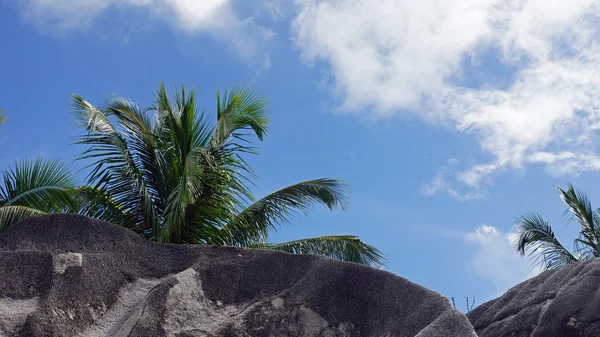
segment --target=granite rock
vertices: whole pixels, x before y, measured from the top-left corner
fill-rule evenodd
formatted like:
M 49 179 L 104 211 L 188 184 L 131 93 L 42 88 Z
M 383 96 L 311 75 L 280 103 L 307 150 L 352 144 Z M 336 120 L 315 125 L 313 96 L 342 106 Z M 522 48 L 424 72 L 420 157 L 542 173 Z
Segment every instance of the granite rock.
M 576 263 L 555 270 L 547 271 L 512 288 L 501 297 L 485 303 L 466 314 L 480 337 L 502 337 L 506 336 L 517 337 L 600 337 L 600 258 Z
M 48 215 L 27 219 L 0 234 L 0 336 L 207 336 L 241 336 L 245 337 L 294 336 L 334 337 L 359 336 L 387 337 L 406 336 L 433 337 L 476 336 L 465 315 L 451 308 L 446 298 L 396 275 L 356 264 L 341 262 L 319 256 L 286 254 L 282 252 L 201 245 L 173 245 L 148 242 L 129 230 L 115 225 L 75 215 Z

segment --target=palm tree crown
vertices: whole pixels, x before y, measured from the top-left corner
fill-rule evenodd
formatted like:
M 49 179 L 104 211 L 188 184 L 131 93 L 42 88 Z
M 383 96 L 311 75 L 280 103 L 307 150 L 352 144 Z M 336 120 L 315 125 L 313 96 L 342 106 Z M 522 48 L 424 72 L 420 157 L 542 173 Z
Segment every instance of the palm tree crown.
M 0 188 L 0 232 L 26 217 L 51 213 L 70 212 L 77 208 L 75 201 L 72 197 L 72 192 L 76 187 L 76 180 L 62 163 L 55 160 L 48 160 L 38 159 L 34 161 L 23 160 L 16 163 L 14 167 L 5 171 Z
M 559 195 L 568 208 L 566 212 L 570 220 L 578 223 L 581 228 L 579 237 L 574 240 L 574 249 L 572 253 L 558 241 L 550 225 L 538 214 L 530 213 L 522 215 L 516 222 L 517 235 L 515 242 L 515 247 L 523 256 L 527 250 L 534 259 L 535 263 L 540 265 L 543 270 L 555 269 L 574 262 L 600 257 L 600 209 L 593 210 L 589 199 L 586 194 L 576 190 L 570 183 L 567 190 L 557 187 Z
M 253 135 L 262 141 L 267 129 L 266 102 L 251 87 L 237 87 L 222 94 L 217 91 L 216 120 L 212 121 L 204 114 L 197 110 L 194 90 L 188 92 L 182 87 L 171 100 L 162 84 L 150 108 L 143 109 L 129 99 L 118 97 L 112 100 L 102 109 L 96 108 L 79 96 L 74 96 L 75 115 L 88 132 L 77 140 L 88 147 L 80 157 L 91 161 L 88 183 L 94 193 L 87 193 L 105 201 L 96 216 L 103 219 L 107 216 L 155 241 L 177 243 L 199 243 L 284 250 L 289 252 L 320 254 L 343 260 L 366 264 L 378 267 L 385 261 L 381 252 L 352 236 L 329 236 L 275 244 L 267 242 L 269 233 L 288 221 L 296 213 L 306 213 L 313 204 L 322 204 L 330 209 L 343 208 L 347 203 L 345 183 L 329 178 L 304 181 L 281 189 L 256 201 L 249 188 L 253 183 L 254 173 L 243 157 L 257 152 L 249 140 Z
M 75 188 L 75 179 L 63 164 L 54 160 L 38 159 L 34 161 L 25 160 L 17 161 L 14 167 L 8 169 L 3 172 L 3 178 L 0 182 L 0 233 L 11 225 L 27 217 L 49 213 L 70 211 L 76 206 L 70 192 Z M 0 126 L 7 120 L 0 109 Z

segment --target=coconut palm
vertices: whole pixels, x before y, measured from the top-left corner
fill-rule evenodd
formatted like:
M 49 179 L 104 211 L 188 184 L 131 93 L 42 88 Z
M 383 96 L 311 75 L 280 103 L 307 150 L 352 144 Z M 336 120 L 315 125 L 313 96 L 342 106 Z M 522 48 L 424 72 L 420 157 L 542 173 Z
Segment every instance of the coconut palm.
M 16 163 L 14 167 L 5 171 L 0 189 L 0 232 L 26 217 L 50 213 L 71 212 L 78 208 L 72 194 L 76 187 L 76 180 L 61 162 L 54 160 L 48 160 L 38 159 L 34 161 L 23 160 Z
M 579 235 L 574 241 L 574 248 L 572 252 L 563 246 L 556 237 L 550 225 L 538 214 L 529 213 L 521 216 L 516 222 L 517 234 L 515 242 L 515 247 L 523 256 L 527 250 L 535 263 L 540 265 L 543 270 L 555 269 L 574 262 L 600 257 L 600 209 L 593 210 L 588 196 L 569 184 L 567 191 L 557 187 L 559 195 L 568 208 L 566 212 L 570 220 L 578 223 L 581 228 Z
M 257 153 L 250 140 L 254 136 L 262 141 L 267 129 L 266 104 L 262 97 L 249 87 L 237 87 L 222 94 L 217 90 L 216 120 L 212 120 L 197 110 L 194 90 L 188 92 L 182 87 L 171 100 L 164 86 L 160 85 L 151 108 L 143 109 L 129 99 L 119 97 L 112 99 L 103 109 L 98 109 L 79 96 L 74 96 L 75 115 L 87 131 L 76 143 L 89 146 L 80 159 L 91 160 L 88 182 L 96 195 L 101 192 L 124 212 L 125 225 L 149 239 L 159 242 L 208 244 L 283 250 L 294 253 L 320 254 L 339 259 L 379 267 L 385 262 L 382 253 L 353 236 L 326 236 L 275 244 L 268 241 L 269 233 L 290 222 L 291 216 L 300 213 L 306 214 L 314 204 L 322 204 L 330 209 L 345 208 L 347 201 L 344 182 L 332 179 L 318 179 L 305 181 L 283 188 L 256 201 L 249 187 L 254 183 L 255 174 L 245 161 L 244 156 Z
M 39 159 L 32 161 L 26 159 L 16 162 L 15 166 L 4 171 L 2 183 L 0 187 L 0 233 L 13 224 L 28 217 L 52 213 L 75 213 L 91 217 L 101 218 L 116 223 L 131 224 L 131 216 L 112 199 L 101 191 L 95 188 L 87 186 L 77 186 L 76 179 L 61 161 L 55 160 Z M 6 120 L 0 109 L 0 125 Z
M 26 160 L 18 161 L 15 165 L 4 172 L 2 184 L 0 188 L 0 232 L 19 221 L 28 217 L 54 213 L 73 213 L 101 219 L 112 222 L 132 226 L 132 216 L 101 190 L 87 186 L 77 186 L 77 181 L 64 164 L 57 160 L 38 159 L 34 161 Z
M 17 161 L 14 167 L 10 168 L 3 173 L 3 177 L 0 187 L 0 233 L 11 225 L 27 217 L 49 213 L 70 212 L 78 208 L 73 196 L 76 186 L 76 179 L 60 161 L 38 159 L 34 161 L 26 160 Z M 0 109 L 0 126 L 7 120 Z

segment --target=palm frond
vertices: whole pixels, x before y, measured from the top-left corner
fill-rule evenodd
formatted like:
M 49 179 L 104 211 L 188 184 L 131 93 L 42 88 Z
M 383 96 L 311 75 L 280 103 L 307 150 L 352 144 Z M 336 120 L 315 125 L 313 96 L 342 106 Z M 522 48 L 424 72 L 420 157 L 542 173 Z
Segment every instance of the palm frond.
M 117 132 L 107 115 L 102 112 L 78 95 L 74 95 L 72 101 L 74 109 L 73 111 L 76 118 L 80 123 L 83 126 L 91 133 L 106 133 L 110 134 Z
M 178 175 L 179 181 L 166 201 L 166 205 L 163 216 L 164 223 L 156 239 L 160 242 L 172 242 L 174 237 L 180 238 L 184 231 L 187 207 L 195 201 L 196 197 L 202 194 L 204 182 L 200 163 L 205 161 L 203 158 L 205 153 L 202 148 L 192 148 L 185 158 L 182 158 L 181 171 Z
M 76 200 L 77 205 L 77 209 L 74 210 L 75 213 L 89 217 L 99 219 L 129 228 L 134 229 L 137 220 L 135 215 L 114 200 L 107 191 L 100 188 L 88 186 L 80 186 L 72 191 L 73 198 Z
M 226 225 L 223 229 L 224 234 L 229 237 L 230 244 L 243 245 L 258 241 L 263 241 L 269 231 L 276 230 L 278 225 L 289 223 L 289 217 L 299 212 L 306 214 L 313 204 L 321 204 L 332 210 L 337 207 L 344 208 L 347 203 L 347 197 L 345 191 L 346 186 L 344 182 L 332 179 L 316 179 L 295 184 L 276 191 L 255 202 L 241 212 Z
M 149 127 L 147 119 L 142 116 L 138 108 L 129 101 L 118 99 L 109 105 L 106 112 L 102 112 L 79 96 L 75 96 L 73 102 L 75 115 L 87 129 L 88 133 L 80 137 L 75 144 L 88 145 L 88 149 L 81 154 L 80 160 L 87 159 L 94 160 L 89 166 L 93 168 L 88 177 L 88 184 L 110 192 L 110 197 L 127 209 L 135 210 L 138 215 L 138 221 L 142 227 L 148 226 L 158 229 L 158 220 L 155 201 L 156 190 L 149 186 L 150 180 L 146 179 L 149 167 L 140 167 L 140 164 L 145 164 L 151 160 L 153 148 L 147 148 L 149 140 L 148 135 L 143 132 Z M 124 133 L 120 133 L 110 120 L 109 116 L 115 116 Z M 144 148 L 145 154 L 139 154 Z
M 561 198 L 569 208 L 565 213 L 570 213 L 570 219 L 578 222 L 581 227 L 581 235 L 591 244 L 593 249 L 600 252 L 600 230 L 598 224 L 598 217 L 593 211 L 589 197 L 586 194 L 576 190 L 573 185 L 569 184 L 566 191 L 558 187 L 557 189 Z
M 578 259 L 571 254 L 557 239 L 550 225 L 538 214 L 529 213 L 521 216 L 516 222 L 516 231 L 517 237 L 515 243 L 515 248 L 523 255 L 529 250 L 529 256 L 533 258 L 535 265 L 540 265 L 546 270 L 555 269 L 570 263 L 576 262 Z
M 283 251 L 295 254 L 308 254 L 321 255 L 344 261 L 357 263 L 377 268 L 383 268 L 386 264 L 386 260 L 382 252 L 375 248 L 361 241 L 357 236 L 324 236 L 320 237 L 296 240 L 282 243 L 263 243 L 254 244 L 250 247 L 256 248 L 271 249 Z
M 49 213 L 70 212 L 77 206 L 72 194 L 72 190 L 76 185 L 76 180 L 62 163 L 56 160 L 48 160 L 38 159 L 34 161 L 23 160 L 18 162 L 11 168 L 4 172 L 3 182 L 0 188 L 0 231 L 25 218 L 31 216 Z
M 163 82 L 161 82 L 157 91 L 155 94 L 155 96 L 154 100 L 157 104 L 154 108 L 161 112 L 164 111 L 171 110 L 171 105 L 166 88 Z
M 235 137 L 240 138 L 242 134 L 240 132 L 244 130 L 252 130 L 261 141 L 266 132 L 268 121 L 266 114 L 266 102 L 258 92 L 253 88 L 249 86 L 238 86 L 229 91 L 225 91 L 223 95 L 217 90 L 217 124 L 214 130 L 212 141 L 215 146 L 221 145 L 231 137 Z
M 574 240 L 574 246 L 575 248 L 573 254 L 577 260 L 588 260 L 599 257 L 599 253 L 594 247 L 594 243 L 584 238 L 581 234 L 580 237 Z
M 215 236 L 201 237 L 199 233 L 207 234 L 212 233 L 223 224 L 221 220 L 226 214 L 230 219 L 232 215 L 224 211 L 229 203 L 239 204 L 235 199 L 237 195 L 251 195 L 239 182 L 243 176 L 238 162 L 233 160 L 234 154 L 232 149 L 225 146 L 210 147 L 213 130 L 203 113 L 197 113 L 194 90 L 188 92 L 182 87 L 173 100 L 169 100 L 165 88 L 161 85 L 156 97 L 155 107 L 160 125 L 156 128 L 157 136 L 164 147 L 160 154 L 167 165 L 161 176 L 167 178 L 169 194 L 161 197 L 166 201 L 162 214 L 163 224 L 156 238 L 159 242 L 212 242 Z
M 117 97 L 107 104 L 106 110 L 108 114 L 115 116 L 121 129 L 119 133 L 124 139 L 130 153 L 131 159 L 142 177 L 141 181 L 145 182 L 146 193 L 154 202 L 154 206 L 160 209 L 164 208 L 164 200 L 169 194 L 168 187 L 162 177 L 164 177 L 164 170 L 166 165 L 160 145 L 160 141 L 154 131 L 154 121 L 150 118 L 150 114 L 128 98 Z M 151 216 L 152 212 L 146 215 Z
M 12 225 L 26 218 L 33 216 L 41 215 L 46 213 L 40 210 L 30 207 L 18 205 L 11 205 L 7 206 L 0 206 L 0 233 L 5 230 Z
M 0 187 L 0 205 L 5 206 L 19 205 L 34 208 L 46 212 L 56 212 L 67 211 L 75 207 L 70 192 L 76 185 L 76 179 L 60 161 L 56 160 L 48 160 L 38 159 L 34 161 L 24 160 L 17 162 L 13 168 L 9 168 L 4 174 L 3 184 Z
M 221 230 L 227 222 L 238 214 L 238 210 L 244 208 L 253 197 L 251 192 L 245 184 L 247 177 L 242 173 L 234 159 L 215 156 L 215 151 L 209 151 L 205 161 L 201 161 L 202 177 L 202 193 L 195 196 L 193 203 L 188 205 L 186 211 L 186 236 L 190 243 L 207 243 L 219 245 L 225 245 L 228 241 Z

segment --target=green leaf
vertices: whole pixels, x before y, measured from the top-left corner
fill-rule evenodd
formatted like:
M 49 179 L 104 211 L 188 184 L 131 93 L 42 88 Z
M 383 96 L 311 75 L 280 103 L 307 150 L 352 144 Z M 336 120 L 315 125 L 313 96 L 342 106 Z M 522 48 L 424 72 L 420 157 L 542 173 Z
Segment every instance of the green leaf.
M 214 130 L 213 137 L 213 144 L 216 146 L 221 145 L 232 137 L 240 137 L 240 131 L 251 129 L 261 141 L 266 133 L 267 126 L 269 121 L 266 115 L 267 106 L 265 101 L 259 93 L 250 86 L 238 86 L 229 91 L 225 91 L 222 96 L 217 89 L 217 124 Z
M 166 201 L 166 206 L 164 212 L 164 224 L 157 238 L 158 242 L 171 242 L 174 238 L 181 238 L 185 228 L 186 211 L 187 207 L 195 201 L 196 197 L 202 194 L 204 182 L 200 163 L 205 160 L 200 157 L 204 157 L 205 152 L 198 148 L 194 148 L 189 152 L 185 158 L 182 158 L 182 171 L 180 174 L 179 181 Z
M 573 185 L 569 184 L 566 191 L 558 187 L 557 189 L 562 200 L 566 203 L 569 209 L 565 212 L 570 214 L 569 219 L 578 223 L 581 227 L 581 231 L 580 236 L 585 239 L 577 242 L 582 243 L 588 246 L 595 252 L 595 256 L 600 256 L 600 229 L 598 223 L 598 217 L 593 211 L 590 200 L 586 194 L 576 190 Z
M 5 171 L 0 191 L 0 231 L 29 216 L 48 213 L 69 212 L 76 208 L 76 203 L 72 196 L 72 190 L 76 185 L 76 181 L 63 164 L 56 160 L 46 160 L 38 159 L 34 161 L 23 160 L 18 162 L 14 166 Z
M 320 237 L 304 239 L 281 243 L 271 243 L 255 244 L 251 247 L 258 248 L 280 250 L 290 253 L 297 254 L 310 254 L 321 255 L 344 261 L 357 263 L 377 268 L 383 268 L 386 264 L 386 260 L 382 252 L 374 247 L 362 242 L 357 236 L 324 236 Z
M 306 214 L 313 204 L 322 204 L 332 210 L 338 207 L 343 209 L 348 201 L 345 192 L 345 182 L 332 179 L 317 179 L 299 183 L 286 187 L 268 195 L 252 204 L 241 212 L 226 225 L 223 230 L 232 245 L 243 245 L 264 240 L 270 230 L 276 230 L 278 225 L 291 222 L 289 217 L 299 212 Z
M 76 200 L 77 206 L 76 213 L 82 215 L 93 218 L 99 219 L 129 228 L 134 229 L 136 224 L 136 217 L 130 212 L 112 198 L 108 192 L 102 189 L 89 186 L 81 186 L 72 191 L 73 198 Z
M 151 227 L 157 230 L 159 217 L 156 208 L 160 206 L 160 199 L 156 196 L 161 187 L 149 185 L 153 182 L 152 177 L 159 174 L 154 161 L 155 151 L 148 118 L 143 116 L 144 112 L 131 102 L 125 99 L 117 98 L 110 103 L 104 113 L 78 96 L 74 96 L 73 102 L 75 115 L 87 130 L 87 134 L 78 138 L 76 144 L 89 145 L 88 149 L 82 153 L 79 159 L 89 159 L 94 161 L 88 166 L 93 168 L 88 177 L 88 184 L 109 192 L 111 198 L 128 210 L 135 210 L 138 224 L 143 228 Z M 111 116 L 117 119 L 119 129 L 109 120 Z
M 5 206 L 17 205 L 31 207 L 47 212 L 52 212 L 65 211 L 73 207 L 70 190 L 76 187 L 76 180 L 62 163 L 57 160 L 48 160 L 38 159 L 34 161 L 23 160 L 16 163 L 14 167 L 5 171 L 2 186 L 0 186 L 0 205 Z
M 515 243 L 515 248 L 523 255 L 529 250 L 529 256 L 534 258 L 534 265 L 541 265 L 544 270 L 555 269 L 574 262 L 578 261 L 557 239 L 550 225 L 538 214 L 528 213 L 520 217 L 516 223 L 517 235 Z
M 10 226 L 26 218 L 34 216 L 42 215 L 46 213 L 37 209 L 25 206 L 14 205 L 12 206 L 0 206 L 0 233 L 6 229 Z

